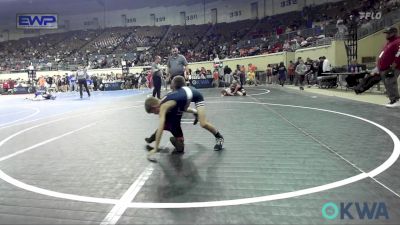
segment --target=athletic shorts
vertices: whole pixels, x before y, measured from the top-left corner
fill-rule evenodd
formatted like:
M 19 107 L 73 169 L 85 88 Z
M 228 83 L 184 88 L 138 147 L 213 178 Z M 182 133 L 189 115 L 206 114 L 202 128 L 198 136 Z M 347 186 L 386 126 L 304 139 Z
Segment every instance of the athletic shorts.
M 195 104 L 196 108 L 203 106 L 205 106 L 204 98 L 203 96 L 200 92 L 195 89 L 196 90 L 192 90 L 193 93 L 192 102 L 196 103 Z
M 181 115 L 167 115 L 166 122 L 165 120 L 164 130 L 170 131 L 174 137 L 179 138 L 183 138 L 183 132 L 181 126 Z

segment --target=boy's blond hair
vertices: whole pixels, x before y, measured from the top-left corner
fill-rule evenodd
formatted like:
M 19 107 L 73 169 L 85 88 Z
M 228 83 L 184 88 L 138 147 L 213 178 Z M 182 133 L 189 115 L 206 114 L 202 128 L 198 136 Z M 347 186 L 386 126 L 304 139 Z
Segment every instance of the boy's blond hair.
M 159 105 L 160 100 L 154 97 L 148 97 L 145 101 L 145 109 L 147 113 L 151 113 L 152 108 L 153 108 Z

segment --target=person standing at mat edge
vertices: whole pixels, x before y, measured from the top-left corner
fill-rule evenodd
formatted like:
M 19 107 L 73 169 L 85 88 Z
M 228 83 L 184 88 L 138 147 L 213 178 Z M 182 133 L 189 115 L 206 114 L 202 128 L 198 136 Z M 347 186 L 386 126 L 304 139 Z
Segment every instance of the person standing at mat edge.
M 183 55 L 179 54 L 179 51 L 177 46 L 173 46 L 171 49 L 171 51 L 172 55 L 169 58 L 167 64 L 168 71 L 170 82 L 176 76 L 181 76 L 185 77 L 186 73 L 187 75 L 188 73 L 187 69 L 188 63 L 186 59 Z
M 81 67 L 80 68 L 77 72 L 77 77 L 79 86 L 80 96 L 81 100 L 83 96 L 83 86 L 84 86 L 89 97 L 91 96 L 87 85 L 87 79 L 88 77 L 87 70 L 90 66 L 89 64 L 89 66 L 85 68 Z
M 156 97 L 156 95 L 159 100 L 160 98 L 161 87 L 162 81 L 162 71 L 160 68 L 161 57 L 156 55 L 153 63 L 152 66 L 152 78 L 154 87 L 153 90 L 153 95 L 151 96 Z
M 394 27 L 388 27 L 384 32 L 388 41 L 379 56 L 377 66 L 386 89 L 388 97 L 389 97 L 390 101 L 385 107 L 391 108 L 400 107 L 400 100 L 399 102 L 400 97 L 399 93 L 397 80 L 399 76 L 400 72 L 400 38 L 398 35 L 398 29 Z

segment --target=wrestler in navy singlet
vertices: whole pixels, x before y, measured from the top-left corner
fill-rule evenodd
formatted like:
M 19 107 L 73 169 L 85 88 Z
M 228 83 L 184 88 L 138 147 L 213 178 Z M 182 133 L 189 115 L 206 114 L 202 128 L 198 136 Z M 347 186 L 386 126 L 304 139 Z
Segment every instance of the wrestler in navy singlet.
M 167 94 L 161 101 L 161 104 L 171 100 L 176 101 L 177 105 L 173 108 L 174 112 L 176 109 L 177 114 L 183 115 L 182 114 L 189 106 L 191 102 L 195 102 L 196 108 L 204 105 L 204 99 L 202 95 L 199 91 L 192 87 L 183 87 L 179 89 Z
M 161 101 L 161 105 L 162 104 L 168 101 L 175 101 L 176 105 L 171 111 L 167 112 L 166 117 L 166 123 L 164 129 L 169 131 L 176 137 L 183 137 L 183 133 L 181 129 L 181 119 L 183 114 L 189 106 L 191 102 L 195 103 L 196 107 L 204 106 L 204 99 L 201 93 L 192 87 L 183 87 L 179 89 L 167 94 Z

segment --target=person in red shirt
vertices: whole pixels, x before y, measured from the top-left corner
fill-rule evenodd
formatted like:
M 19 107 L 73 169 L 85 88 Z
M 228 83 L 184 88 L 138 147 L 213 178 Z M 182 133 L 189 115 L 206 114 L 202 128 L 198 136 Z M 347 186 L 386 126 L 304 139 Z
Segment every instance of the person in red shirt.
M 148 88 L 152 88 L 153 87 L 152 74 L 151 70 L 149 70 L 148 69 L 146 78 L 147 80 L 147 84 Z
M 9 87 L 10 89 L 14 89 L 15 83 L 15 81 L 10 78 L 9 77 L 8 84 L 9 82 Z
M 213 76 L 213 81 L 212 85 L 213 87 L 217 87 L 218 89 L 219 85 L 219 74 L 218 69 L 214 69 Z
M 294 80 L 295 74 L 295 67 L 296 67 L 294 63 L 292 62 L 294 61 L 290 61 L 288 67 L 288 75 L 290 83 L 290 85 L 292 85 Z
M 385 32 L 386 34 L 386 38 L 388 41 L 379 56 L 378 62 L 377 63 L 377 67 L 380 72 L 383 81 L 390 101 L 391 102 L 385 106 L 391 108 L 400 107 L 400 100 L 399 102 L 400 97 L 398 88 L 397 79 L 400 73 L 400 38 L 398 35 L 398 29 L 394 27 L 386 28 Z

